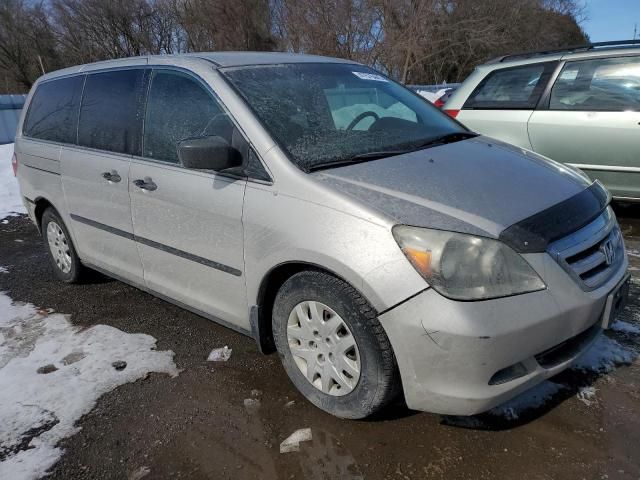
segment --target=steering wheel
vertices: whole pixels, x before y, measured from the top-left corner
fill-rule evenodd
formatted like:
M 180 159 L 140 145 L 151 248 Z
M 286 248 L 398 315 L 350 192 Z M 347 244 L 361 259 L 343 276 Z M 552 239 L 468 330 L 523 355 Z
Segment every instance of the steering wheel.
M 380 118 L 378 114 L 372 111 L 365 111 L 360 114 L 353 119 L 347 127 L 346 130 L 353 130 L 354 127 L 362 120 L 370 116 L 376 119 L 377 121 Z

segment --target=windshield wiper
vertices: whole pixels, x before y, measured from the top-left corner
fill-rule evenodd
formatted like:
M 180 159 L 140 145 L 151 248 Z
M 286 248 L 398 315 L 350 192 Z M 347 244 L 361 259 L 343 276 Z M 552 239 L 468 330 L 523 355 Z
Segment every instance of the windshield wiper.
M 358 154 L 342 159 L 334 160 L 313 165 L 307 168 L 308 173 L 324 169 L 335 168 L 348 165 L 409 153 L 430 147 L 459 141 L 478 136 L 478 134 L 470 132 L 453 132 L 418 144 L 414 144 L 404 149 L 388 150 L 366 152 Z
M 419 150 L 425 148 L 452 143 L 472 138 L 479 136 L 479 134 L 471 132 L 452 132 L 430 140 L 420 144 L 416 146 L 413 150 Z
M 319 163 L 308 167 L 308 172 L 331 168 L 335 168 L 348 165 L 389 157 L 406 153 L 413 150 L 402 149 L 404 150 L 388 150 L 367 152 L 358 154 L 342 159 Z

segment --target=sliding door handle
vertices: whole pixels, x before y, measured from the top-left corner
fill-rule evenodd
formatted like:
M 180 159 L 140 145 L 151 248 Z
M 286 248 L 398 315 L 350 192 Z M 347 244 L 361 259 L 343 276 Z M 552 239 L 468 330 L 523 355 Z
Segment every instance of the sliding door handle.
M 103 171 L 102 176 L 106 181 L 117 183 L 121 181 L 121 177 L 120 176 L 116 170 L 112 170 L 109 172 L 104 172 Z
M 157 189 L 157 185 L 154 183 L 150 177 L 146 177 L 143 179 L 137 179 L 133 181 L 133 184 L 142 190 L 153 191 Z

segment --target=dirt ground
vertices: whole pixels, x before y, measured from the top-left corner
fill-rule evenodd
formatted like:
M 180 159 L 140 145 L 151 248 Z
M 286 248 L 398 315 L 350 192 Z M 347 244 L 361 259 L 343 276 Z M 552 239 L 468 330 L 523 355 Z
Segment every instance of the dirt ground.
M 181 374 L 176 378 L 156 374 L 116 389 L 100 399 L 95 409 L 80 420 L 81 432 L 62 443 L 67 452 L 54 469 L 51 479 L 140 479 L 187 478 L 281 479 L 367 478 L 412 479 L 416 478 L 477 479 L 640 479 L 640 360 L 604 375 L 571 372 L 561 374 L 559 382 L 572 386 L 556 393 L 549 402 L 514 419 L 484 415 L 469 420 L 409 411 L 400 405 L 371 421 L 348 421 L 336 419 L 307 403 L 289 382 L 276 355 L 262 356 L 250 339 L 119 282 L 98 276 L 87 284 L 70 286 L 55 281 L 36 229 L 24 218 L 13 218 L 0 226 L 0 263 L 10 271 L 0 276 L 0 289 L 12 298 L 71 315 L 74 323 L 83 326 L 104 323 L 132 333 L 141 332 L 157 337 L 159 350 L 172 349 Z M 618 207 L 617 212 L 623 227 L 634 276 L 640 268 L 640 207 Z M 280 454 L 279 443 L 297 429 L 311 427 L 314 440 L 302 444 L 299 452 Z M 640 326 L 640 280 L 633 284 L 625 320 Z M 205 362 L 210 349 L 227 344 L 234 352 L 227 363 Z M 585 403 L 576 398 L 580 387 L 587 386 L 596 387 L 596 397 Z M 640 343 L 640 335 L 613 334 L 618 342 Z M 258 398 L 259 407 L 246 409 L 244 399 Z

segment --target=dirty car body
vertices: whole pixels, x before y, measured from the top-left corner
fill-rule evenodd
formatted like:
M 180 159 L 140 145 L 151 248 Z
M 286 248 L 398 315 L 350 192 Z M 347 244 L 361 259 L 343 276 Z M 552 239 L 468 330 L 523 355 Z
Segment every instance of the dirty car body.
M 29 97 L 28 106 L 46 84 L 68 78 L 72 108 L 66 120 L 78 127 L 62 139 L 31 123 L 28 107 L 16 140 L 18 178 L 29 213 L 48 239 L 41 212 L 55 208 L 54 224 L 63 223 L 80 262 L 251 336 L 265 352 L 276 343 L 283 359 L 293 358 L 288 375 L 314 404 L 339 416 L 358 418 L 374 412 L 374 402 L 366 409 L 349 410 L 349 399 L 371 389 L 385 364 L 385 382 L 398 372 L 409 408 L 449 414 L 473 414 L 487 410 L 565 368 L 588 347 L 624 303 L 627 258 L 607 190 L 576 171 L 525 150 L 476 135 L 390 79 L 366 67 L 343 60 L 285 54 L 205 53 L 189 55 L 135 58 L 76 67 L 40 78 Z M 129 119 L 134 126 L 117 152 L 100 135 L 104 130 L 84 126 L 102 100 L 101 75 L 124 71 L 130 76 L 116 79 L 137 106 Z M 286 333 L 302 328 L 295 311 L 323 307 L 324 325 L 342 317 L 337 336 L 328 335 L 321 347 L 309 336 L 308 347 Z M 210 99 L 214 104 L 190 132 L 162 131 L 180 111 L 181 94 L 194 113 Z M 339 370 L 334 370 L 332 341 L 343 342 L 352 339 Z M 294 280 L 305 272 L 328 283 L 326 288 L 308 283 L 298 289 Z M 383 348 L 370 350 L 370 324 Z M 358 308 L 348 311 L 350 297 Z M 294 307 L 282 313 L 286 301 Z

